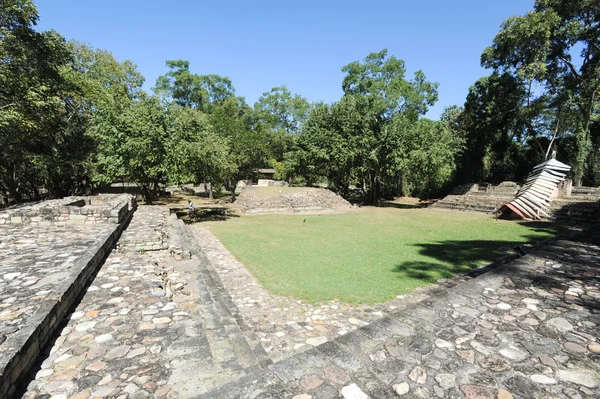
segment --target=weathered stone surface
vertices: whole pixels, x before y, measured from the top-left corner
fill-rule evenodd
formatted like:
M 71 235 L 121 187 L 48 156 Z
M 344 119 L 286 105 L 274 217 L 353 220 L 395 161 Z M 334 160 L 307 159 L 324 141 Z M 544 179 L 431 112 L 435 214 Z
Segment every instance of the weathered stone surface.
M 410 391 L 410 387 L 408 383 L 406 382 L 402 382 L 404 383 L 396 384 L 393 387 L 395 392 L 400 396 L 402 396 L 406 394 Z
M 105 196 L 82 198 L 76 201 L 75 197 L 21 205 L 0 211 L 0 397 L 4 396 L 14 380 L 25 376 L 36 359 L 65 319 L 69 318 L 68 313 L 96 268 L 100 266 L 106 254 L 114 243 L 114 237 L 125 227 L 116 223 L 124 222 L 127 215 L 131 215 L 135 202 L 131 196 Z M 52 378 L 57 378 L 73 374 L 70 370 L 77 367 L 81 361 L 80 353 L 73 351 L 74 358 L 64 358 L 54 366 L 63 370 Z M 92 213 L 106 209 L 110 211 L 111 207 L 122 209 L 121 217 L 114 223 Z M 95 328 L 95 321 L 87 320 L 78 326 L 76 332 L 82 335 L 81 340 Z M 93 214 L 80 214 L 84 208 Z M 62 387 L 70 387 L 72 383 L 64 383 Z M 70 223 L 71 219 L 85 223 Z M 65 354 L 60 352 L 55 359 Z M 74 313 L 73 318 L 82 317 Z M 61 381 L 53 381 L 56 386 Z
M 492 393 L 487 389 L 483 387 L 472 385 L 465 384 L 460 386 L 460 390 L 464 393 L 466 399 L 494 399 Z
M 369 398 L 356 384 L 352 384 L 342 388 L 341 393 L 344 399 L 369 399 Z
M 419 384 L 425 384 L 427 380 L 427 374 L 426 370 L 419 366 L 415 366 L 408 376 L 411 380 Z
M 598 374 L 591 371 L 583 370 L 559 370 L 556 375 L 560 380 L 571 382 L 580 385 L 590 388 L 595 388 L 599 386 L 600 381 L 600 377 Z
M 547 321 L 546 324 L 555 328 L 559 331 L 563 333 L 566 332 L 573 330 L 573 326 L 566 319 L 559 317 L 555 318 L 553 318 Z
M 599 314 L 597 278 L 600 267 L 600 229 L 577 240 L 556 241 L 498 269 L 433 295 L 413 296 L 427 300 L 406 307 L 405 298 L 377 306 L 351 307 L 336 302 L 309 306 L 289 298 L 280 298 L 264 291 L 245 269 L 204 233 L 202 226 L 183 229 L 187 244 L 198 240 L 201 251 L 194 249 L 191 259 L 175 261 L 166 250 L 149 253 L 113 251 L 47 357 L 34 381 L 26 399 L 46 394 L 71 396 L 89 389 L 88 396 L 141 397 L 258 398 L 309 396 L 316 398 L 357 397 L 386 398 L 400 395 L 425 398 L 444 397 L 488 398 L 537 397 L 592 397 L 599 386 L 596 354 L 591 350 L 598 341 Z M 306 342 L 329 341 L 316 348 Z M 173 288 L 183 283 L 187 294 Z M 161 297 L 151 294 L 158 289 L 165 292 Z M 88 328 L 76 327 L 91 322 L 96 324 Z M 497 304 L 508 304 L 511 308 L 501 309 Z M 62 362 L 73 367 L 58 367 Z

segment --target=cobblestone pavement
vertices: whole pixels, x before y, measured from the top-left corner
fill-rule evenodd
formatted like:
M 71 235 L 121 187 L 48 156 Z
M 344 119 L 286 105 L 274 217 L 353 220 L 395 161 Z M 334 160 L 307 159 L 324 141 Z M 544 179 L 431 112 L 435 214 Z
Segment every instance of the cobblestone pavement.
M 557 240 L 493 271 L 438 294 L 412 307 L 399 311 L 336 339 L 286 359 L 206 394 L 202 398 L 292 398 L 296 399 L 351 398 L 457 398 L 480 399 L 539 398 L 596 398 L 600 397 L 600 250 L 600 227 L 572 239 Z
M 167 249 L 167 229 L 167 218 L 169 211 L 167 207 L 140 206 L 135 213 L 136 222 L 129 225 L 120 238 L 118 246 L 122 249 L 127 249 L 135 251 L 150 251 L 163 249 Z
M 209 271 L 202 266 L 206 261 L 199 252 L 191 259 L 176 261 L 168 250 L 141 251 L 125 246 L 112 251 L 68 322 L 47 353 L 23 397 L 40 399 L 135 398 L 155 397 L 162 398 L 192 397 L 241 377 L 270 362 L 252 331 L 243 331 L 235 318 L 235 310 L 221 297 Z M 183 229 L 183 223 L 168 224 L 166 207 L 139 207 L 127 229 L 155 232 L 157 225 L 165 235 L 175 229 Z M 185 238 L 185 231 L 180 231 L 179 236 Z
M 222 282 L 224 288 L 239 310 L 246 324 L 256 332 L 262 344 L 273 361 L 280 360 L 346 334 L 370 323 L 388 314 L 420 301 L 435 293 L 464 281 L 462 276 L 418 289 L 413 292 L 382 304 L 371 306 L 365 305 L 353 306 L 335 301 L 315 306 L 290 297 L 286 297 L 273 294 L 262 287 L 244 265 L 235 258 L 206 227 L 196 224 L 190 226 L 199 245 Z
M 6 360 L 12 352 L 21 349 L 22 341 L 18 336 L 32 318 L 45 317 L 37 311 L 47 311 L 46 307 L 54 304 L 57 297 L 61 296 L 65 287 L 61 282 L 70 277 L 71 270 L 77 262 L 89 255 L 88 251 L 100 238 L 109 234 L 115 226 L 105 224 L 101 225 L 37 226 L 16 224 L 0 227 L 0 358 Z
M 381 305 L 370 307 L 345 307 L 339 303 L 311 306 L 265 292 L 214 237 L 198 226 L 189 227 L 168 216 L 165 206 L 139 207 L 128 228 L 130 232 L 153 231 L 152 235 L 179 237 L 182 252 L 192 256 L 175 256 L 170 250 L 142 251 L 129 245 L 113 250 L 55 342 L 51 346 L 23 396 L 29 399 L 154 398 L 390 398 L 394 397 L 447 398 L 597 398 L 600 381 L 600 350 L 598 326 L 600 322 L 600 228 L 574 240 L 557 240 L 520 259 L 474 279 L 448 281 Z

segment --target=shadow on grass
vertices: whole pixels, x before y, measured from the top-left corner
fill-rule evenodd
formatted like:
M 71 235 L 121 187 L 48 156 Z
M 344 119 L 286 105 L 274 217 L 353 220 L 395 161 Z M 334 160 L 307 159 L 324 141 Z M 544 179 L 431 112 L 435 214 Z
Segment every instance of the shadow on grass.
M 382 208 L 387 208 L 408 209 L 413 209 L 426 208 L 428 204 L 422 203 L 397 203 L 389 201 L 384 201 L 376 204 L 374 206 Z
M 522 238 L 519 242 L 499 240 L 448 240 L 430 243 L 413 244 L 419 248 L 419 254 L 432 260 L 430 261 L 405 262 L 395 266 L 393 271 L 399 274 L 399 278 L 409 278 L 432 282 L 441 278 L 450 278 L 459 273 L 468 272 L 484 263 L 492 262 L 503 255 L 521 255 L 525 253 L 523 245 L 535 243 L 551 237 L 542 237 L 535 235 L 529 235 Z M 554 236 L 566 229 L 558 225 L 542 222 L 527 222 L 523 224 L 533 229 L 533 232 L 547 234 Z
M 191 224 L 203 222 L 216 221 L 224 221 L 228 220 L 232 218 L 239 218 L 239 215 L 230 211 L 226 211 L 223 209 L 197 209 L 193 217 L 190 216 L 187 211 L 182 212 L 180 211 L 175 212 L 178 218 L 182 220 L 186 224 Z

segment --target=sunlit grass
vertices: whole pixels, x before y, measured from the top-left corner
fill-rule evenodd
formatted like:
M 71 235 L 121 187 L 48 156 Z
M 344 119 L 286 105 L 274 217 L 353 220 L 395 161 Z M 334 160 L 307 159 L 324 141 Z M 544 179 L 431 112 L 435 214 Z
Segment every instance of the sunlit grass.
M 379 303 L 442 278 L 446 278 L 493 260 L 499 255 L 498 248 L 519 243 L 533 242 L 547 238 L 557 232 L 557 227 L 550 224 L 495 220 L 489 216 L 472 213 L 425 209 L 364 208 L 358 211 L 333 215 L 281 215 L 247 216 L 209 224 L 211 230 L 222 242 L 253 274 L 268 290 L 281 295 L 288 295 L 313 303 L 318 303 L 336 298 L 347 303 Z

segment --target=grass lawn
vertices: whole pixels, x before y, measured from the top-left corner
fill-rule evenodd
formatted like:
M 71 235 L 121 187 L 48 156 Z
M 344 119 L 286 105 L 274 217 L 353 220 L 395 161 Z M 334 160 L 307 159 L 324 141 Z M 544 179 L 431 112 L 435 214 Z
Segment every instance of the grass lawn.
M 296 298 L 313 303 L 324 302 L 335 298 L 353 304 L 371 304 L 385 301 L 441 278 L 447 278 L 493 260 L 499 255 L 498 248 L 517 243 L 535 242 L 549 237 L 558 231 L 558 227 L 548 223 L 521 222 L 496 220 L 489 216 L 472 213 L 425 209 L 370 208 L 344 214 L 328 215 L 282 215 L 244 216 L 221 222 L 208 222 L 210 229 L 221 241 L 253 274 L 271 292 Z

